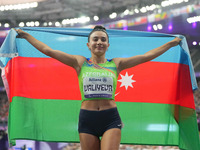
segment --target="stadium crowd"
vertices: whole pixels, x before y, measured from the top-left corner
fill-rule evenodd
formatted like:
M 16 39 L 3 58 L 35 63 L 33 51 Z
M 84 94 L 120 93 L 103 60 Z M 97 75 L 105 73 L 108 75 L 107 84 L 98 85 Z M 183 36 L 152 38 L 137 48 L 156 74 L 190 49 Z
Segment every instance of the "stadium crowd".
M 0 123 L 4 123 L 2 124 L 6 123 L 7 124 L 8 117 L 9 107 L 9 102 L 6 95 L 1 95 L 0 98 Z
M 195 89 L 194 95 L 194 99 L 196 108 L 196 112 L 199 114 L 200 114 L 200 81 L 198 81 L 198 87 L 199 87 L 196 91 Z M 200 116 L 199 116 L 199 117 L 200 117 Z

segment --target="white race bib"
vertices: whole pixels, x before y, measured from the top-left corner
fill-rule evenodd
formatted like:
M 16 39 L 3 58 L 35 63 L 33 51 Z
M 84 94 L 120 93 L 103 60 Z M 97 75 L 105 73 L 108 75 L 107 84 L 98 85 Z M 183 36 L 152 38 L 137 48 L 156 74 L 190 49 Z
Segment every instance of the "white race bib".
M 85 77 L 83 80 L 83 89 L 85 97 L 86 98 L 112 98 L 113 90 L 113 78 L 111 77 Z

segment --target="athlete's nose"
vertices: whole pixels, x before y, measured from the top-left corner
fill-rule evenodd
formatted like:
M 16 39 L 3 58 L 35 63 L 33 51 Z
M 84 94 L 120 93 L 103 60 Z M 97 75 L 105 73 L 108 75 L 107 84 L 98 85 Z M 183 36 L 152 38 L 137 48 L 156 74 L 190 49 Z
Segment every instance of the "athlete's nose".
M 102 43 L 101 39 L 98 39 L 97 43 L 98 45 L 102 44 Z

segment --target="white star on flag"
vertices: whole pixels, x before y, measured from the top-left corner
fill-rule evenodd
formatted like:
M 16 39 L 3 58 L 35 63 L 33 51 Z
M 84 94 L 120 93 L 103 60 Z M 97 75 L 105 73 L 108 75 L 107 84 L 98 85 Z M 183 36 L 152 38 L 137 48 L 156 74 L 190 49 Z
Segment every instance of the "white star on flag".
M 121 81 L 121 83 L 120 87 L 125 86 L 126 90 L 127 90 L 129 86 L 133 88 L 133 87 L 132 83 L 137 81 L 133 80 L 132 79 L 133 75 L 130 75 L 130 77 L 126 71 L 126 73 L 124 77 L 122 74 L 120 74 L 121 78 L 122 79 L 118 80 L 120 83 Z

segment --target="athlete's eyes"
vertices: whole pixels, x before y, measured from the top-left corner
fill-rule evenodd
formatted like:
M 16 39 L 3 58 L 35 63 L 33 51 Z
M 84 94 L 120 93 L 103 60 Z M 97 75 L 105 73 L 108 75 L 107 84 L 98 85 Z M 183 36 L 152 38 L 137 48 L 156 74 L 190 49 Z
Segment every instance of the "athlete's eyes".
M 107 38 L 103 37 L 100 39 L 104 42 L 107 40 L 105 39 Z
M 93 41 L 98 41 L 98 39 L 99 38 L 95 37 L 94 36 Z
M 99 40 L 99 38 L 98 37 L 94 37 L 93 40 L 94 42 L 95 40 L 95 42 Z M 107 39 L 104 37 L 102 37 L 101 40 L 103 42 L 105 42 Z

